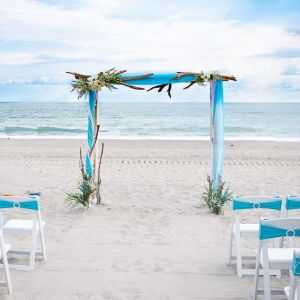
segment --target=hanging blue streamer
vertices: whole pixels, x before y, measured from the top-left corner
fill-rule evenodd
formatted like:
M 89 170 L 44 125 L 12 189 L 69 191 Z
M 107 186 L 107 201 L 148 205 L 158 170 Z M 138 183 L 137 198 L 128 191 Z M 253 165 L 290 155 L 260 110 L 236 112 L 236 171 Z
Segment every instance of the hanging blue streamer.
M 223 175 L 224 155 L 224 119 L 223 114 L 224 116 L 223 99 L 223 84 L 222 80 L 218 79 L 215 83 L 215 89 L 213 94 L 212 92 L 213 109 L 212 113 L 213 133 L 213 138 L 212 161 L 212 171 L 213 189 L 215 190 L 219 187 L 219 182 L 218 177 Z M 214 87 L 214 85 L 211 86 Z
M 89 91 L 89 103 L 88 122 L 88 144 L 86 156 L 86 173 L 90 175 L 92 175 L 93 171 L 93 168 L 91 158 L 89 154 L 89 151 L 91 151 L 93 145 L 94 139 L 94 116 L 95 110 L 96 96 L 96 92 L 94 91 Z

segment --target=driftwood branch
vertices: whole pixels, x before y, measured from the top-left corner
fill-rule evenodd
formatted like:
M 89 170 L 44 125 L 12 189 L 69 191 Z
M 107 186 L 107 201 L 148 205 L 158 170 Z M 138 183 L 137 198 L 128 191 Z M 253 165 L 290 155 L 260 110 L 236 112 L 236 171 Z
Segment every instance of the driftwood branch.
M 185 76 L 195 76 L 199 73 L 187 72 L 176 72 L 180 74 L 178 75 L 177 76 L 170 79 L 170 81 L 174 80 L 178 80 Z
M 176 72 L 180 74 L 175 77 L 171 79 L 170 80 L 170 81 L 174 80 L 178 80 L 185 76 L 194 76 L 198 75 L 198 73 L 192 72 Z M 229 81 L 227 80 L 237 81 L 235 77 L 232 75 L 220 75 L 223 81 Z
M 158 92 L 161 92 L 164 88 L 164 87 L 168 85 L 166 84 L 160 84 L 162 85 L 158 85 L 154 86 L 147 90 L 147 92 L 153 89 L 158 88 Z
M 100 169 L 101 163 L 102 163 L 102 159 L 104 148 L 104 143 L 102 143 L 102 147 L 99 161 L 98 170 L 98 180 L 97 180 L 99 187 L 101 183 Z
M 94 140 L 94 142 L 90 151 L 89 150 L 89 155 L 91 155 L 93 151 L 97 141 L 99 131 L 100 127 L 100 125 L 97 125 L 97 129 L 96 134 Z
M 172 86 L 173 85 L 169 84 L 167 91 L 168 94 L 171 99 L 171 90 Z
M 187 89 L 196 83 L 196 81 L 192 81 L 189 85 L 182 89 Z
M 85 79 L 91 76 L 87 75 L 85 75 L 73 72 L 66 72 L 66 73 L 74 75 L 76 79 L 80 79 L 81 78 Z
M 232 75 L 227 76 L 225 75 L 221 75 L 223 81 L 229 81 L 227 80 L 237 81 L 236 78 Z
M 98 191 L 97 198 L 97 204 L 100 204 L 101 202 L 100 188 L 101 184 L 101 180 L 100 171 L 102 160 L 103 153 L 104 149 L 104 143 L 102 143 L 102 146 L 101 153 L 99 161 L 98 170 L 97 187 Z
M 83 160 L 82 157 L 82 151 L 80 146 L 80 159 L 79 163 L 80 169 L 83 175 L 85 173 Z
M 160 84 L 162 85 L 158 85 L 154 86 L 147 90 L 147 92 L 156 88 L 158 89 L 158 92 L 161 92 L 167 85 L 168 87 L 167 92 L 170 98 L 171 98 L 171 91 L 172 85 L 170 84 Z
M 132 89 L 139 90 L 144 90 L 144 88 L 138 87 L 131 85 L 126 84 L 118 80 L 117 83 L 124 86 L 128 87 Z
M 137 80 L 148 78 L 154 75 L 152 74 L 154 73 L 151 73 L 147 74 L 134 77 L 126 78 L 119 78 L 119 80 L 123 82 Z
M 119 75 L 124 73 L 128 71 L 126 70 L 121 70 L 117 72 L 116 71 L 115 75 Z

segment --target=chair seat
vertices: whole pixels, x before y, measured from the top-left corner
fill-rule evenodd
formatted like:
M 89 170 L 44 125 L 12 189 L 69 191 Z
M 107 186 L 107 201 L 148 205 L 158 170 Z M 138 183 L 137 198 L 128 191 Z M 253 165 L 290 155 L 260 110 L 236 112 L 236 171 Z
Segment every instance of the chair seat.
M 246 237 L 257 237 L 259 229 L 259 225 L 257 224 L 240 224 L 240 232 L 241 236 Z M 233 230 L 233 231 L 235 235 L 235 227 Z
M 19 233 L 17 234 L 22 234 L 22 233 L 26 235 L 31 233 L 33 226 L 33 220 L 28 220 L 10 219 L 3 227 L 3 232 L 5 233 L 12 234 Z M 45 225 L 45 222 L 42 221 L 41 223 L 42 229 Z M 37 235 L 39 231 L 39 225 L 37 222 Z
M 292 265 L 293 259 L 294 248 L 269 248 L 268 250 L 269 264 L 271 269 L 284 269 L 288 270 L 291 269 Z M 261 255 L 260 262 L 263 267 L 263 259 Z M 255 251 L 257 252 L 257 248 Z
M 11 248 L 11 244 L 7 244 L 3 245 L 5 246 L 5 253 L 7 253 Z M 2 253 L 0 248 L 0 260 L 2 257 Z

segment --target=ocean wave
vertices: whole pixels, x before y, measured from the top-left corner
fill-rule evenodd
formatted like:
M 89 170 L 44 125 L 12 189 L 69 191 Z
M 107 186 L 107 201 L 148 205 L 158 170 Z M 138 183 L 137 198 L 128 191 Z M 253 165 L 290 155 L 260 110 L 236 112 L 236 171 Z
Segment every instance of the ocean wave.
M 17 134 L 24 133 L 22 134 L 32 133 L 36 133 L 41 134 L 45 133 L 46 135 L 50 132 L 60 134 L 65 133 L 69 133 L 78 134 L 86 132 L 86 130 L 84 130 L 76 128 L 70 128 L 50 127 L 44 127 L 46 126 L 34 128 L 30 127 L 20 127 L 6 126 L 2 132 L 6 134 Z

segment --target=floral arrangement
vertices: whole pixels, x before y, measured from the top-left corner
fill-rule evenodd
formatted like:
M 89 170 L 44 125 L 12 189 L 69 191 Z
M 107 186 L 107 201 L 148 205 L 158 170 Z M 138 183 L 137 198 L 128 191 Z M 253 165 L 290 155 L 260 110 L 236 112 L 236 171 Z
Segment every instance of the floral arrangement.
M 101 90 L 102 87 L 106 87 L 111 90 L 114 89 L 118 89 L 113 85 L 118 82 L 117 75 L 121 74 L 114 68 L 110 69 L 110 70 L 89 76 L 85 75 L 83 75 L 79 77 L 71 83 L 72 89 L 73 87 L 72 92 L 77 89 L 78 95 L 78 99 L 84 96 L 87 97 L 89 91 L 94 91 Z
M 229 192 L 229 188 L 227 188 L 223 191 L 225 183 L 221 178 L 219 175 L 218 179 L 219 183 L 217 190 L 216 191 L 213 187 L 213 182 L 210 177 L 211 176 L 207 175 L 207 180 L 209 184 L 208 188 L 205 188 L 205 192 L 203 193 L 202 198 L 206 203 L 206 204 L 211 212 L 216 214 L 218 215 L 222 213 L 223 211 L 224 205 L 229 203 L 232 199 L 232 192 Z
M 222 79 L 222 76 L 217 72 L 219 71 L 213 71 L 213 72 L 209 74 L 210 73 L 205 74 L 202 70 L 200 73 L 195 75 L 195 80 L 198 85 L 202 86 L 206 86 L 207 83 L 212 80 Z

